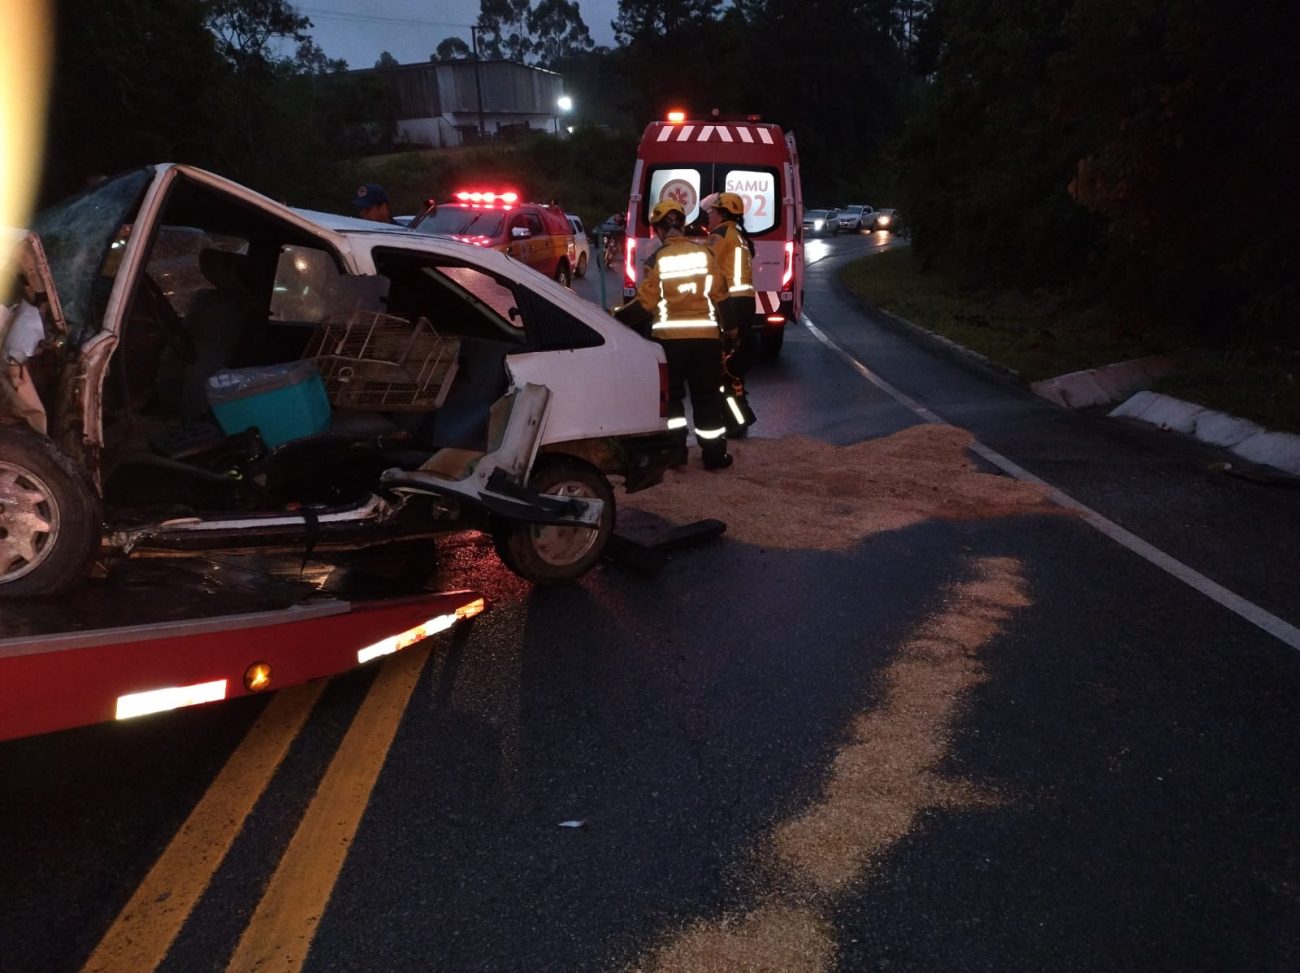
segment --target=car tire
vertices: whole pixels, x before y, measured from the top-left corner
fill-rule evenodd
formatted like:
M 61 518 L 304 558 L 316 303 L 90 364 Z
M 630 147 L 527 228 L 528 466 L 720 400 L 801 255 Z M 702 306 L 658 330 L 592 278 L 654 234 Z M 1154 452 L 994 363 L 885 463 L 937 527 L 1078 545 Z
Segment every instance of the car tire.
M 569 265 L 567 260 L 562 260 L 558 263 L 554 277 L 554 280 L 566 288 L 572 286 L 572 277 Z
M 613 490 L 607 479 L 599 470 L 582 460 L 556 454 L 543 454 L 538 459 L 529 481 L 529 487 L 540 492 L 555 495 L 600 499 L 605 504 L 599 527 L 540 525 L 498 518 L 493 530 L 494 545 L 501 560 L 514 573 L 538 586 L 560 585 L 575 582 L 599 561 L 614 530 L 615 510 Z
M 84 581 L 99 545 L 102 520 L 100 500 L 90 480 L 74 461 L 46 438 L 22 427 L 0 427 L 0 598 L 59 594 Z
M 585 278 L 588 267 L 588 258 L 586 252 L 578 256 L 577 266 L 575 272 L 575 276 L 579 278 Z
M 785 325 L 778 326 L 764 326 L 759 336 L 758 357 L 764 361 L 776 361 L 782 348 L 785 331 Z

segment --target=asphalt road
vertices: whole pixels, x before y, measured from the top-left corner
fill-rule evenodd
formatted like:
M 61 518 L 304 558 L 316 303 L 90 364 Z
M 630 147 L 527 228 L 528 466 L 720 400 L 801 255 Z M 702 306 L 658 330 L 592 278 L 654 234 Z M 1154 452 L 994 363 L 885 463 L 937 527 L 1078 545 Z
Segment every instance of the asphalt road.
M 810 249 L 805 322 L 791 329 L 779 361 L 755 368 L 753 457 L 792 436 L 846 448 L 915 435 L 939 419 L 970 431 L 987 450 L 980 469 L 1022 468 L 1096 513 L 1096 518 L 1024 512 L 995 517 L 923 517 L 836 548 L 753 543 L 738 531 L 676 556 L 656 579 L 608 563 L 571 590 L 533 591 L 499 568 L 485 543 L 471 536 L 438 545 L 438 578 L 486 590 L 495 607 L 471 626 L 314 689 L 0 745 L 0 881 L 9 895 L 0 922 L 0 970 L 494 970 L 1287 971 L 1300 969 L 1299 645 L 1287 640 L 1300 624 L 1300 490 L 1217 473 L 1216 450 L 1143 427 L 1051 407 L 1004 378 L 937 354 L 838 289 L 834 272 L 844 261 L 890 242 L 880 234 L 837 238 Z M 283 742 L 285 755 L 260 778 L 241 761 L 261 739 Z M 939 495 L 960 489 L 958 478 L 927 485 Z M 1152 547 L 1122 546 L 1126 530 Z

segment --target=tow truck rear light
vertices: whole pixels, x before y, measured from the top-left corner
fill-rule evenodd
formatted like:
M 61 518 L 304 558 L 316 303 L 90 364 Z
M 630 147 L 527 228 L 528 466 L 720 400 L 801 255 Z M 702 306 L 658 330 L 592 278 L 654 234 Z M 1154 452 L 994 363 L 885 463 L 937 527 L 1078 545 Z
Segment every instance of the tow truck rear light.
M 244 686 L 249 692 L 256 693 L 266 691 L 271 685 L 272 668 L 269 664 L 258 662 L 248 666 L 243 675 Z
M 634 238 L 630 235 L 625 238 L 625 276 L 624 283 L 625 287 L 632 287 L 636 285 L 636 269 L 635 260 L 636 242 Z
M 667 121 L 671 124 L 680 124 L 685 121 L 686 117 L 685 111 L 675 110 L 667 112 Z
M 448 630 L 458 622 L 478 615 L 486 609 L 485 599 L 479 598 L 457 608 L 454 612 L 431 618 L 418 625 L 359 650 L 357 654 L 358 663 L 365 663 L 379 657 L 405 649 L 435 634 Z
M 793 279 L 794 273 L 794 244 L 791 240 L 784 244 L 784 265 L 782 279 L 782 289 L 788 288 Z
M 188 686 L 169 687 L 119 696 L 116 703 L 115 719 L 122 720 L 225 699 L 227 692 L 227 680 L 222 679 Z

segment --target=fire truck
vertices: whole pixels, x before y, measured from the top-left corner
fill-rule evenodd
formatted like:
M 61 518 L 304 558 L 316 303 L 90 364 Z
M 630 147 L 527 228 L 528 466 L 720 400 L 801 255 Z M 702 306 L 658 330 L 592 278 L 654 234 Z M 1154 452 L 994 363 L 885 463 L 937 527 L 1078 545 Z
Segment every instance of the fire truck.
M 786 326 L 800 318 L 803 294 L 802 192 L 795 136 L 752 115 L 736 121 L 715 116 L 704 120 L 687 120 L 683 112 L 670 112 L 667 120 L 650 122 L 641 139 L 634 168 L 628 209 L 624 261 L 624 299 L 633 298 L 646 260 L 658 244 L 647 219 L 654 206 L 663 199 L 674 198 L 686 209 L 688 225 L 700 218 L 699 200 L 716 191 L 735 192 L 745 200 L 744 225 L 755 247 L 753 264 L 756 310 L 763 325 L 757 336 L 759 356 L 773 360 L 780 352 Z

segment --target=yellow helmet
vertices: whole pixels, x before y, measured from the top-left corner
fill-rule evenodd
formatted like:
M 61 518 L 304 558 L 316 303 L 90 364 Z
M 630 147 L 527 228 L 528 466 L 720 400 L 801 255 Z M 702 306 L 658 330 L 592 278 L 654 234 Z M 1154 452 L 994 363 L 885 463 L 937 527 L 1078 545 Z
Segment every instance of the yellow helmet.
M 656 225 L 675 212 L 681 215 L 683 222 L 686 215 L 685 210 L 681 203 L 672 198 L 662 200 L 654 206 L 651 212 L 649 221 L 652 226 Z
M 733 216 L 742 216 L 744 212 L 744 202 L 741 196 L 735 193 L 729 192 L 722 192 L 717 195 L 714 206 Z

